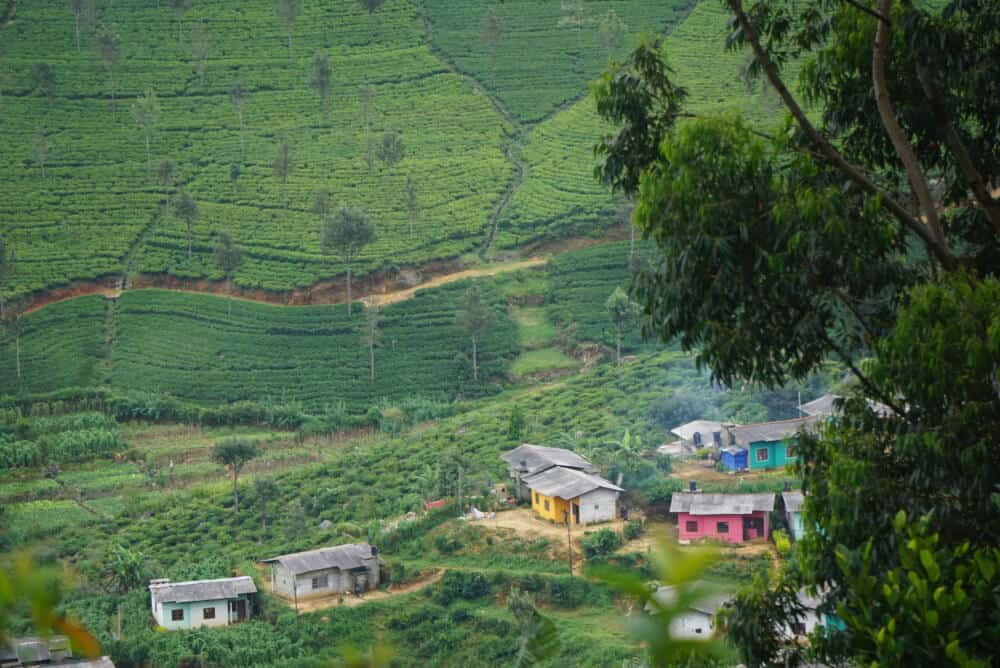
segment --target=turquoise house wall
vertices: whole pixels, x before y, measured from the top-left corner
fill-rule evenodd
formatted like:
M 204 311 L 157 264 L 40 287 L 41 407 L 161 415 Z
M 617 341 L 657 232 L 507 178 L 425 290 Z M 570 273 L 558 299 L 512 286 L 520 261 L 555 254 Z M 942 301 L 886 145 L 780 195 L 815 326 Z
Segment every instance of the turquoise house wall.
M 766 441 L 752 442 L 748 448 L 749 470 L 762 470 L 782 467 L 797 460 L 797 456 L 789 457 L 787 451 L 789 446 L 794 447 L 798 444 L 796 438 L 779 441 Z M 766 460 L 758 460 L 758 451 L 767 448 L 768 455 Z

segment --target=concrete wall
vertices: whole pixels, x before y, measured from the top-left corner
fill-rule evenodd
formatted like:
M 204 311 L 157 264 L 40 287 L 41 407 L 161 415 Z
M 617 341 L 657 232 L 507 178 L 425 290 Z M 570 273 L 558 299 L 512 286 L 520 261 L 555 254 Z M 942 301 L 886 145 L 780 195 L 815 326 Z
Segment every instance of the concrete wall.
M 743 543 L 743 521 L 746 516 L 738 515 L 728 515 L 694 516 L 687 513 L 678 513 L 678 536 L 680 541 L 688 541 L 708 538 L 730 543 Z M 755 537 L 766 538 L 769 534 L 769 520 L 768 513 L 760 512 L 754 512 L 751 517 L 763 519 L 763 535 Z M 720 531 L 719 523 L 726 523 L 728 526 L 726 531 Z M 696 523 L 693 530 L 688 528 L 688 522 Z
M 168 630 L 192 629 L 202 627 L 219 627 L 229 625 L 229 600 L 213 600 L 207 601 L 176 603 L 162 603 L 154 608 L 154 615 L 159 625 Z M 182 610 L 185 617 L 181 620 L 172 620 L 172 614 L 173 610 Z M 215 609 L 214 619 L 205 619 L 205 608 Z M 247 604 L 248 619 L 250 612 L 250 605 L 249 600 Z
M 279 563 L 273 563 L 274 580 L 273 584 L 275 592 L 290 599 L 303 599 L 342 594 L 353 594 L 356 576 L 352 571 L 344 572 L 334 568 L 302 574 L 295 578 Z M 376 559 L 372 559 L 367 569 L 368 589 L 372 589 L 378 586 L 379 580 L 379 568 Z M 313 588 L 313 579 L 325 575 L 327 579 L 327 587 Z
M 798 438 L 793 438 L 781 441 L 752 442 L 748 448 L 748 465 L 751 470 L 759 470 L 783 467 L 787 464 L 798 460 L 796 455 L 789 456 L 787 448 L 796 448 L 798 444 Z M 766 449 L 767 459 L 760 459 Z
M 711 616 L 700 612 L 691 610 L 683 612 L 672 620 L 670 627 L 670 633 L 672 637 L 684 639 L 708 640 L 712 637 L 714 630 Z
M 615 520 L 617 513 L 617 501 L 619 493 L 613 490 L 601 488 L 578 497 L 580 524 L 584 525 Z

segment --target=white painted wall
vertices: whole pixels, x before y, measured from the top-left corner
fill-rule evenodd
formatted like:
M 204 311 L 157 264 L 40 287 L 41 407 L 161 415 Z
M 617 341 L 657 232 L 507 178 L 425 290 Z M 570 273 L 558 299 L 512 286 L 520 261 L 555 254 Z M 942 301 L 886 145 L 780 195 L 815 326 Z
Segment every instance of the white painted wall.
M 228 600 L 211 600 L 213 601 L 196 602 L 192 602 L 189 609 L 191 617 L 190 624 L 190 628 L 197 628 L 202 626 L 211 627 L 219 627 L 228 625 Z M 214 619 L 204 619 L 204 612 L 206 608 L 215 610 L 215 614 Z
M 686 639 L 705 640 L 709 640 L 712 636 L 714 629 L 711 616 L 700 612 L 691 610 L 681 614 L 672 621 L 670 627 L 670 633 L 672 637 Z
M 617 511 L 617 501 L 619 493 L 615 491 L 601 488 L 592 491 L 579 497 L 580 513 L 580 524 L 583 525 L 610 521 L 615 519 Z

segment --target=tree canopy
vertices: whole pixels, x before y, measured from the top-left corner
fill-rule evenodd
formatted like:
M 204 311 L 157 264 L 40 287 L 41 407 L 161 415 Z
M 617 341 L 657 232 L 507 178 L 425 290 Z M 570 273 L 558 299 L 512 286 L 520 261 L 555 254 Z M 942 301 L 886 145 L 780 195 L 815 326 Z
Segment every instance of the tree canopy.
M 823 586 L 827 612 L 836 612 L 846 628 L 814 639 L 814 659 L 877 665 L 983 665 L 997 644 L 996 592 L 1000 541 L 1000 453 L 995 446 L 1000 426 L 999 270 L 1000 203 L 989 189 L 999 178 L 1000 68 L 990 67 L 1000 29 L 1000 9 L 995 3 L 958 0 L 930 5 L 881 0 L 874 4 L 779 0 L 728 0 L 733 29 L 728 46 L 750 51 L 749 77 L 765 79 L 784 104 L 788 118 L 766 132 L 735 116 L 698 117 L 686 110 L 686 91 L 674 83 L 658 42 L 646 39 L 623 64 L 614 63 L 593 87 L 600 114 L 620 127 L 597 144 L 597 176 L 614 189 L 638 196 L 634 222 L 660 252 L 633 282 L 650 333 L 681 343 L 724 384 L 750 382 L 773 386 L 807 375 L 832 356 L 851 368 L 855 386 L 820 433 L 803 438 L 796 467 L 803 480 L 807 532 L 787 570 L 738 599 L 729 624 L 745 661 L 754 666 L 784 661 L 801 650 L 785 642 L 781 626 L 797 614 L 788 591 Z M 787 80 L 790 64 L 800 65 L 799 102 Z

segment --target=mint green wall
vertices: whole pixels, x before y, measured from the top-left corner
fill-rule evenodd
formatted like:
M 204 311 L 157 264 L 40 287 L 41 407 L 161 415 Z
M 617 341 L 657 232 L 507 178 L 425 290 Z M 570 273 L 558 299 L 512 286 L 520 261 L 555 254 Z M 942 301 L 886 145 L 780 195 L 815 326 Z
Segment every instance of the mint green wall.
M 762 470 L 783 467 L 787 464 L 796 461 L 797 457 L 788 458 L 787 449 L 788 445 L 793 447 L 797 445 L 797 438 L 787 439 L 789 440 L 775 441 L 768 441 L 752 442 L 748 448 L 749 469 L 754 470 Z M 761 448 L 767 448 L 768 452 L 768 457 L 766 461 L 758 461 L 758 450 Z

